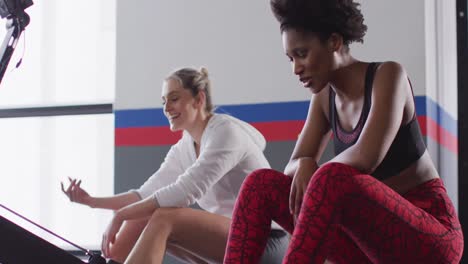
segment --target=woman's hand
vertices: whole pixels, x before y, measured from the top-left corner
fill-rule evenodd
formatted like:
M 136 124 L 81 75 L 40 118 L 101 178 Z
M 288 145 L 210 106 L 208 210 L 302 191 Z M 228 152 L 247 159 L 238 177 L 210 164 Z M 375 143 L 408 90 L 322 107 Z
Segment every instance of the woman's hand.
M 159 204 L 155 198 L 150 196 L 145 199 L 126 206 L 116 211 L 114 215 L 103 236 L 101 247 L 104 256 L 111 259 L 110 252 L 110 245 L 115 242 L 116 235 L 119 231 L 124 221 L 136 219 L 146 218 L 151 216 L 158 207 L 159 209 Z
M 117 211 L 114 215 L 104 234 L 102 239 L 101 248 L 103 255 L 107 258 L 111 258 L 110 251 L 110 244 L 115 242 L 115 240 L 116 236 L 120 229 L 124 221 L 121 217 L 119 213 L 119 211 Z
M 295 224 L 297 218 L 299 214 L 303 199 L 303 196 L 310 180 L 313 175 L 318 168 L 317 162 L 313 158 L 309 158 L 300 158 L 298 161 L 298 166 L 296 171 L 292 182 L 289 202 L 290 212 L 293 216 Z
M 65 190 L 63 182 L 61 182 L 61 188 L 63 192 L 70 200 L 70 201 L 86 205 L 89 205 L 89 200 L 90 202 L 91 197 L 85 190 L 80 187 L 81 183 L 81 180 L 73 179 L 69 178 L 70 184 L 66 190 Z

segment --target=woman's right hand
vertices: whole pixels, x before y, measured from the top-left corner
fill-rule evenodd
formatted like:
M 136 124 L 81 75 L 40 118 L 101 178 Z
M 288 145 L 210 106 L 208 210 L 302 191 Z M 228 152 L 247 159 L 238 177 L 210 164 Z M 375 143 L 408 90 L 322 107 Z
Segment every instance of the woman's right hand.
M 68 178 L 70 182 L 68 188 L 65 190 L 63 182 L 61 182 L 61 188 L 64 194 L 69 198 L 71 202 L 74 202 L 86 205 L 89 205 L 89 200 L 90 202 L 91 197 L 85 190 L 80 187 L 81 183 L 81 180 L 73 179 L 69 178 L 71 177 Z
M 110 247 L 111 249 L 111 244 L 114 244 L 117 234 L 121 228 L 123 224 L 124 220 L 122 218 L 119 213 L 119 211 L 117 211 L 114 215 L 111 221 L 107 227 L 105 232 L 103 235 L 101 245 L 101 250 L 105 258 L 112 258 Z
M 290 211 L 294 219 L 294 224 L 300 212 L 301 207 L 303 198 L 309 182 L 311 178 L 315 172 L 319 167 L 315 159 L 306 157 L 298 159 L 298 164 L 291 186 L 290 197 L 289 201 Z

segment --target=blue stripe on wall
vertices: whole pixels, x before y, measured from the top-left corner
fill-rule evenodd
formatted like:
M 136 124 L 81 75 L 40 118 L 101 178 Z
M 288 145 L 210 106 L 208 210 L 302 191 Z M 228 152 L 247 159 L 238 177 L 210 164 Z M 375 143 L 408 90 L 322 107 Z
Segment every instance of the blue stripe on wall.
M 115 127 L 118 128 L 140 127 L 159 126 L 169 126 L 169 123 L 166 117 L 163 113 L 162 108 L 152 108 L 150 109 L 143 109 L 121 110 L 115 111 Z
M 299 101 L 297 102 L 284 102 L 253 104 L 231 105 L 226 105 L 217 107 L 216 112 L 229 114 L 247 122 L 262 122 L 281 121 L 304 120 L 306 119 L 309 103 L 309 101 Z M 162 108 L 155 108 L 152 109 L 119 110 L 115 111 L 116 124 L 116 128 L 140 127 L 155 126 L 168 126 L 169 124 L 163 113 Z
M 426 96 L 415 96 L 415 102 L 417 113 L 420 117 L 425 115 L 437 122 L 440 126 L 448 131 L 452 134 L 456 136 L 458 135 L 457 121 L 447 112 L 434 101 L 430 98 Z
M 284 121 L 291 121 L 304 120 L 306 119 L 309 105 L 309 101 L 298 101 L 296 102 L 283 102 L 256 104 L 230 105 L 220 106 L 216 112 L 227 113 L 247 122 L 261 122 Z

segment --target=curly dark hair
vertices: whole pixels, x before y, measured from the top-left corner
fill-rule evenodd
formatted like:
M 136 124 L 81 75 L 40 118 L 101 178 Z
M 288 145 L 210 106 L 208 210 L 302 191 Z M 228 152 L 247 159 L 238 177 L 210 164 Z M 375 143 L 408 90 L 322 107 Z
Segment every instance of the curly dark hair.
M 273 13 L 280 24 L 281 31 L 291 28 L 317 33 L 321 40 L 326 40 L 333 33 L 339 33 L 343 38 L 344 45 L 348 45 L 353 42 L 363 42 L 363 38 L 367 30 L 367 26 L 363 23 L 364 19 L 362 14 L 359 8 L 360 4 L 356 3 L 352 0 L 270 0 L 270 5 Z

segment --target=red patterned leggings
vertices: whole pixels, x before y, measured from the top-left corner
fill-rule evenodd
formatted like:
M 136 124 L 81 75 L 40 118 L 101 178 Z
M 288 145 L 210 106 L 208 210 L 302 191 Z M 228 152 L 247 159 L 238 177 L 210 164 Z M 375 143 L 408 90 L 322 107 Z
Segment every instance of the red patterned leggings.
M 314 174 L 308 186 L 296 225 L 293 225 L 293 219 L 289 212 L 289 196 L 292 179 L 282 173 L 268 169 L 257 170 L 248 176 L 243 185 L 235 207 L 224 263 L 229 264 L 237 264 L 258 263 L 266 244 L 272 219 L 293 235 L 283 263 L 305 264 L 310 263 L 324 263 L 326 258 L 334 263 L 412 263 L 459 264 L 463 248 L 463 237 L 459 221 L 453 206 L 440 179 L 435 179 L 422 184 L 402 196 L 371 176 L 364 175 L 352 167 L 338 163 L 327 163 Z

